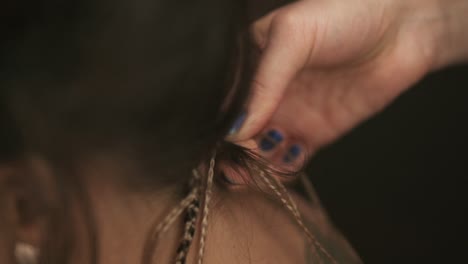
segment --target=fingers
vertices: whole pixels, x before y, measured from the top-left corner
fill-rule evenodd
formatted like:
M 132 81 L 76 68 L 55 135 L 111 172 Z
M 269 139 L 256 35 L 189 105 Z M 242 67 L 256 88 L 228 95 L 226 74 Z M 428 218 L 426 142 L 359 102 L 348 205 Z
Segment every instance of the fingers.
M 283 170 L 297 171 L 299 169 L 304 165 L 306 156 L 305 144 L 303 144 L 300 139 L 287 132 L 287 129 L 283 129 L 274 126 L 262 131 L 257 138 L 258 146 L 258 150 L 261 155 L 266 158 L 276 167 Z
M 270 33 L 271 25 L 272 21 L 279 11 L 275 10 L 263 17 L 256 21 L 255 22 L 251 27 L 250 33 L 254 41 L 256 46 L 261 50 L 265 50 Z
M 234 141 L 242 141 L 251 138 L 259 133 L 272 116 L 282 99 L 289 84 L 297 74 L 304 66 L 307 60 L 308 48 L 305 44 L 302 36 L 298 36 L 298 30 L 293 17 L 284 12 L 277 11 L 255 22 L 253 29 L 253 36 L 258 46 L 263 49 L 263 53 L 260 58 L 259 64 L 252 83 L 252 88 L 251 95 L 246 110 L 247 114 L 243 123 L 239 130 L 234 132 L 229 136 L 229 140 Z

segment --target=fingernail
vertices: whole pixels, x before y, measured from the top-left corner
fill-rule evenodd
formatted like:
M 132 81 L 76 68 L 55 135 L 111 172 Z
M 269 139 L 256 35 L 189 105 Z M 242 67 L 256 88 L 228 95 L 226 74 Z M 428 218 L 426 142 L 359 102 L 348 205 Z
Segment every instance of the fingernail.
M 283 136 L 279 131 L 275 130 L 270 130 L 267 134 L 267 136 L 274 140 L 277 143 L 279 143 L 283 141 Z
M 240 116 L 237 118 L 229 131 L 228 135 L 230 136 L 236 134 L 241 128 L 246 118 L 246 111 L 242 112 Z
M 285 163 L 290 163 L 296 160 L 300 155 L 302 151 L 302 148 L 298 145 L 294 145 L 290 147 L 287 153 L 284 157 L 283 160 Z
M 267 132 L 265 137 L 260 141 L 260 146 L 261 150 L 265 151 L 269 151 L 276 147 L 276 143 L 277 144 L 283 141 L 284 138 L 282 134 L 278 131 L 273 129 Z
M 276 144 L 275 142 L 268 138 L 263 138 L 260 142 L 260 149 L 263 151 L 269 151 L 275 148 Z

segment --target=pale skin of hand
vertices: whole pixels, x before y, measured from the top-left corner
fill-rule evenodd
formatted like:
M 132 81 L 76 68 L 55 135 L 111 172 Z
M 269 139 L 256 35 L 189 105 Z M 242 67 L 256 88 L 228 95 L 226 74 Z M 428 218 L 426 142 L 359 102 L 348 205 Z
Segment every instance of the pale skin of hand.
M 238 132 L 230 136 L 230 140 L 251 147 L 253 140 L 259 143 L 272 128 L 282 134 L 283 140 L 267 151 L 255 148 L 275 164 L 288 167 L 297 167 L 318 150 L 341 136 L 364 120 L 379 112 L 409 87 L 429 72 L 449 64 L 453 58 L 439 54 L 447 30 L 445 20 L 448 12 L 442 13 L 439 0 L 355 0 L 351 1 L 331 0 L 302 0 L 276 10 L 256 22 L 252 28 L 254 39 L 261 54 L 253 83 L 252 94 L 247 107 L 247 118 Z M 303 150 L 297 159 L 286 165 L 283 160 L 291 146 L 298 144 Z M 458 4 L 457 9 L 468 10 L 468 0 L 452 0 Z M 457 61 L 466 52 L 451 56 Z M 462 44 L 467 39 L 455 39 Z

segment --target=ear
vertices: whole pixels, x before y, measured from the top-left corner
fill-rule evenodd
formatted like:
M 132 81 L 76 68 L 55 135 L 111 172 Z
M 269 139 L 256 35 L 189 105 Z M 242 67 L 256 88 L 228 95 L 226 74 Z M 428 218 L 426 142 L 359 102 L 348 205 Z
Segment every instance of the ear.
M 10 172 L 4 168 L 0 167 L 0 263 L 14 263 L 15 234 L 13 226 L 14 226 L 14 217 L 12 213 L 12 200 L 10 195 L 8 192 L 7 183 Z
M 0 218 L 0 229 L 8 228 L 4 232 L 0 232 L 1 236 L 6 233 L 8 237 L 9 248 L 13 247 L 18 243 L 22 243 L 29 244 L 33 246 L 39 246 L 40 241 L 41 219 L 38 208 L 40 207 L 39 200 L 37 196 L 38 192 L 31 192 L 33 185 L 33 181 L 28 179 L 25 168 L 20 164 L 0 164 Z

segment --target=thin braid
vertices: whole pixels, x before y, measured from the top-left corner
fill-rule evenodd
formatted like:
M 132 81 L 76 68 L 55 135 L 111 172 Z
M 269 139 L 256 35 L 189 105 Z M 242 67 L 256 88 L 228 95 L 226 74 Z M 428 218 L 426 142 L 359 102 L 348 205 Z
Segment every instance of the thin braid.
M 190 193 L 180 202 L 178 206 L 174 208 L 158 226 L 155 231 L 156 238 L 165 233 L 169 228 L 189 205 L 195 200 L 199 194 L 199 187 L 196 183 L 200 178 L 197 169 L 192 171 L 194 179 L 194 182 L 191 183 L 192 189 Z
M 197 218 L 199 210 L 199 200 L 195 198 L 189 206 L 188 205 L 187 212 L 185 218 L 185 228 L 182 240 L 177 250 L 176 258 L 175 263 L 178 264 L 185 264 L 187 256 L 195 234 Z
M 309 200 L 317 204 L 321 204 L 321 202 L 317 195 L 316 196 L 316 192 L 309 179 L 305 173 L 302 173 L 300 177 L 302 183 L 305 189 L 305 191 Z
M 175 262 L 177 264 L 185 264 L 190 248 L 195 235 L 196 229 L 196 225 L 200 208 L 199 195 L 200 197 L 199 187 L 201 183 L 201 178 L 197 170 L 193 169 L 193 174 L 194 178 L 192 180 L 191 184 L 190 184 L 193 189 L 197 188 L 197 197 L 190 204 L 187 208 L 187 211 L 185 217 L 185 227 L 182 239 L 179 246 L 177 250 Z
M 214 171 L 216 162 L 216 152 L 211 159 L 205 189 L 204 205 L 201 214 L 202 212 L 201 232 L 199 242 L 198 260 L 197 263 L 202 264 L 203 262 L 205 250 L 205 245 L 206 235 L 208 227 L 209 205 L 211 200 L 212 194 L 212 188 L 214 175 Z
M 275 182 L 277 186 L 275 186 L 269 178 L 264 171 L 260 171 L 260 176 L 265 183 L 274 193 L 278 197 L 282 203 L 286 208 L 293 216 L 296 222 L 299 226 L 305 233 L 309 242 L 314 248 L 318 248 L 333 264 L 338 264 L 334 257 L 320 244 L 315 237 L 304 224 L 302 217 L 300 213 L 297 208 L 297 205 L 287 191 L 285 187 L 277 178 L 271 177 Z
M 265 183 L 274 193 L 280 200 L 283 204 L 283 205 L 287 207 L 288 211 L 290 211 L 293 215 L 296 219 L 296 217 L 300 217 L 300 215 L 297 208 L 293 202 L 287 200 L 278 188 L 278 187 L 274 185 L 270 179 L 266 176 L 265 172 L 261 171 L 260 172 L 260 176 Z
M 297 207 L 297 205 L 286 188 L 277 177 L 271 177 L 276 184 L 276 186 L 280 189 L 280 193 L 282 193 L 287 199 L 289 203 L 295 211 L 295 218 L 296 222 L 305 233 L 308 241 L 312 246 L 315 252 L 316 252 L 316 248 L 320 248 L 318 249 L 323 252 L 333 263 L 336 263 L 336 261 L 326 250 L 318 241 L 312 234 L 308 228 L 307 228 L 303 222 L 303 219 L 301 214 Z M 320 263 L 324 263 L 320 260 L 319 258 Z
M 170 212 L 164 220 L 160 223 L 156 229 L 155 234 L 156 239 L 166 232 L 169 228 L 177 219 L 183 212 L 196 198 L 198 190 L 194 188 L 190 194 L 185 198 L 183 199 L 179 205 Z
M 281 193 L 286 197 L 290 204 L 293 209 L 294 209 L 296 216 L 302 219 L 302 217 L 300 212 L 298 209 L 297 205 L 293 199 L 292 198 L 285 186 L 275 177 L 272 177 L 274 182 L 275 182 Z M 266 177 L 265 177 L 265 178 L 269 179 Z
M 177 219 L 183 212 L 187 208 L 196 200 L 199 194 L 199 181 L 200 177 L 197 171 L 193 169 L 193 176 L 192 189 L 188 195 L 174 208 L 170 211 L 168 215 L 156 226 L 150 231 L 150 235 L 146 243 L 142 261 L 142 263 L 151 263 L 152 253 L 152 249 L 156 247 L 159 239 L 170 227 L 170 226 L 174 224 Z

